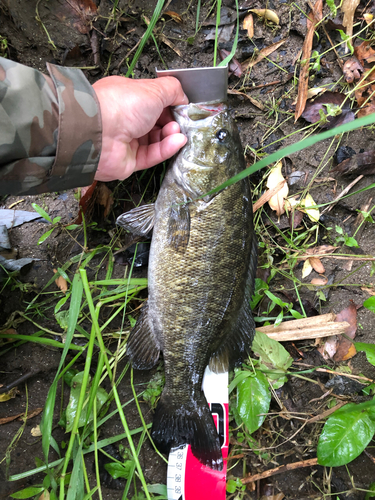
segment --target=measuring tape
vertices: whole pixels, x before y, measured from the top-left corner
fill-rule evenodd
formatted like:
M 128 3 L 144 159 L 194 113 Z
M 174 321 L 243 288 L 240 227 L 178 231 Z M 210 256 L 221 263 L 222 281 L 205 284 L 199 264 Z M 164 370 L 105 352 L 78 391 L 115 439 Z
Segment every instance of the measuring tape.
M 229 436 L 228 385 L 228 372 L 216 374 L 207 367 L 203 379 L 203 390 L 210 408 L 219 436 L 224 463 L 223 471 L 216 471 L 200 463 L 193 454 L 189 445 L 176 449 L 172 449 L 169 455 L 167 479 L 168 500 L 226 500 L 226 475 L 227 463 L 225 459 L 228 455 Z

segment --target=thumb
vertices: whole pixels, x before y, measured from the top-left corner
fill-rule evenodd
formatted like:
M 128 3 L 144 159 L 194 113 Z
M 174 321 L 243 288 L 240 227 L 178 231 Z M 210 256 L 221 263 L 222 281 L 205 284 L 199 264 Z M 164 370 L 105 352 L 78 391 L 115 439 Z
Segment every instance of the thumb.
M 181 105 L 190 103 L 183 90 L 180 82 L 176 78 L 169 76 L 157 78 L 152 81 L 158 90 L 159 90 L 161 99 L 162 99 L 164 107 Z

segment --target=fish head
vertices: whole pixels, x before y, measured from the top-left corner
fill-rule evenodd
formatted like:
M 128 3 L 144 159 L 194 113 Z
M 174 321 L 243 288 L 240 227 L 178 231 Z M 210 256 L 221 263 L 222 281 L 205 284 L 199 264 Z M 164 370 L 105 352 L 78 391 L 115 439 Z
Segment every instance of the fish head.
M 236 123 L 231 117 L 226 103 L 216 101 L 211 103 L 192 103 L 188 105 L 183 105 L 173 108 L 174 117 L 180 126 L 181 132 L 187 136 L 188 141 L 178 154 L 173 165 L 175 177 L 178 183 L 182 185 L 189 195 L 195 197 L 200 196 L 221 184 L 245 168 L 243 153 Z

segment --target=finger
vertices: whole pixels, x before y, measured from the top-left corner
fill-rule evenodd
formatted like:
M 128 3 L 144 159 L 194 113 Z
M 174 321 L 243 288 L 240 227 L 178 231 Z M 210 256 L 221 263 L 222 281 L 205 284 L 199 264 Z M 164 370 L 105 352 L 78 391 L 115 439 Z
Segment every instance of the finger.
M 166 107 L 168 108 L 165 108 L 160 116 L 157 121 L 157 125 L 163 126 L 172 121 L 174 121 L 174 118 L 171 111 L 170 107 Z
M 149 133 L 142 137 L 138 139 L 140 145 L 146 145 L 159 142 L 170 135 L 177 134 L 180 132 L 180 125 L 176 122 L 170 122 L 162 128 L 155 126 Z
M 184 92 L 180 83 L 176 78 L 168 76 L 169 77 L 163 77 L 152 80 L 153 83 L 160 92 L 160 96 L 163 102 L 163 107 L 165 108 L 169 106 L 175 106 L 184 104 L 188 104 L 188 99 Z
M 156 165 L 170 158 L 179 151 L 179 149 L 185 145 L 188 139 L 183 134 L 177 133 L 178 134 L 169 135 L 159 142 L 147 145 L 140 145 L 137 152 L 136 161 L 136 166 L 135 170 L 142 170 Z

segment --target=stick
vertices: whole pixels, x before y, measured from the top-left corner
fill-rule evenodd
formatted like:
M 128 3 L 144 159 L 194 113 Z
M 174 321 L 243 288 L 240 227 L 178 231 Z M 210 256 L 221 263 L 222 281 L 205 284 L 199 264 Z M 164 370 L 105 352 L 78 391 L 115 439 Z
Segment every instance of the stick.
M 324 209 L 321 213 L 322 216 L 325 212 L 326 212 L 331 210 L 336 203 L 348 192 L 349 192 L 352 187 L 364 177 L 363 175 L 360 175 L 341 192 L 332 203 Z
M 305 467 L 310 467 L 316 465 L 318 465 L 317 458 L 315 458 L 306 460 L 285 465 L 280 466 L 270 470 L 241 479 L 242 484 L 246 484 L 270 477 L 280 473 Z
M 306 318 L 283 322 L 276 327 L 272 325 L 257 328 L 257 330 L 265 334 L 270 338 L 280 341 L 286 341 L 318 338 L 345 333 L 349 325 L 347 321 L 341 322 L 335 321 L 337 315 L 333 313 L 328 313 L 328 314 Z
M 309 419 L 308 419 L 306 423 L 310 424 L 318 421 L 326 419 L 327 417 L 340 408 L 349 403 L 346 401 L 342 401 L 330 409 L 329 409 L 324 412 Z

